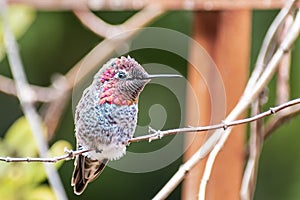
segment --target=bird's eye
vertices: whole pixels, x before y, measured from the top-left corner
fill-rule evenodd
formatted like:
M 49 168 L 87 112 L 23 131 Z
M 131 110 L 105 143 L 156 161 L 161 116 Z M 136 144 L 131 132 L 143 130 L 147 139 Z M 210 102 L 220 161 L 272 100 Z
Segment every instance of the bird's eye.
M 124 71 L 120 71 L 117 73 L 117 77 L 121 79 L 127 78 L 126 77 L 126 73 Z

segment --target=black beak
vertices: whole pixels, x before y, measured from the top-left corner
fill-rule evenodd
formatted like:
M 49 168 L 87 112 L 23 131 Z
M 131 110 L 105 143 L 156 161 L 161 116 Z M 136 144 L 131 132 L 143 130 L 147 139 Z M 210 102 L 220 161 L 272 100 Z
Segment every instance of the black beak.
M 148 75 L 147 77 L 139 78 L 128 78 L 125 80 L 149 80 L 155 78 L 182 78 L 183 76 L 175 74 L 154 74 L 152 75 Z
M 155 74 L 151 75 L 148 75 L 148 77 L 144 79 L 148 79 L 159 78 L 182 78 L 183 76 L 175 74 Z

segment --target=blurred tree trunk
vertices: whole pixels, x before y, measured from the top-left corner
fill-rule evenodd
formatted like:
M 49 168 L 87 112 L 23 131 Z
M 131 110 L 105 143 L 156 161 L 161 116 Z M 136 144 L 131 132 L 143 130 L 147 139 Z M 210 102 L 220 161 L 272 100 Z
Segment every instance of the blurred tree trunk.
M 226 95 L 226 102 L 219 103 L 225 103 L 227 115 L 232 109 L 239 99 L 246 83 L 247 79 L 249 61 L 251 32 L 251 11 L 245 10 L 243 11 L 222 11 L 206 12 L 200 11 L 195 14 L 193 28 L 193 38 L 202 45 L 215 62 L 221 74 L 224 84 Z M 230 200 L 239 199 L 239 193 L 244 165 L 244 154 L 245 126 L 239 126 L 234 128 L 231 135 L 217 158 L 213 168 L 211 177 L 208 183 L 206 193 L 206 199 L 215 199 Z M 188 78 L 199 101 L 201 120 L 200 125 L 209 125 L 211 116 L 211 108 L 210 95 L 205 84 L 214 84 L 214 74 L 209 74 L 209 80 L 205 80 L 198 74 L 192 66 L 189 66 Z M 206 158 L 199 163 L 193 169 L 187 176 L 183 184 L 183 190 L 182 195 L 183 199 L 189 200 L 198 198 L 199 185 L 202 177 L 203 170 L 205 166 Z M 205 142 L 206 136 L 198 133 L 194 139 L 192 134 L 187 134 L 186 140 L 193 140 L 192 144 L 185 154 L 185 161 Z M 193 108 L 189 103 L 190 96 L 188 96 L 187 105 L 187 125 L 196 125 L 193 117 L 197 109 Z M 200 68 L 205 62 L 199 56 L 199 52 L 191 45 L 190 54 L 190 59 L 197 63 Z

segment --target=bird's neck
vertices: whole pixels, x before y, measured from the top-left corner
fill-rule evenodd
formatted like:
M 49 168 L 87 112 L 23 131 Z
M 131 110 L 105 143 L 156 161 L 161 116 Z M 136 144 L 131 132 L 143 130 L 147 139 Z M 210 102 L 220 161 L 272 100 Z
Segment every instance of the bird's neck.
M 138 102 L 138 98 L 132 99 L 129 98 L 128 95 L 121 94 L 113 85 L 106 85 L 106 88 L 105 86 L 100 94 L 98 104 L 100 105 L 106 103 L 118 105 L 120 106 L 125 105 L 129 106 L 130 105 L 137 104 Z

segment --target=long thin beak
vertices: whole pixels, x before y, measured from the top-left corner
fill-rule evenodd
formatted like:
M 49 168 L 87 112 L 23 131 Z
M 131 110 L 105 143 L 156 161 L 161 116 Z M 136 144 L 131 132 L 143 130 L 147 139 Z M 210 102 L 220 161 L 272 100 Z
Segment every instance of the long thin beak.
M 183 76 L 175 74 L 151 74 L 153 75 L 149 75 L 146 79 L 161 78 L 182 78 Z
M 127 80 L 147 80 L 155 78 L 182 78 L 183 76 L 175 74 L 153 74 L 151 75 L 146 76 L 148 77 L 140 78 L 127 78 Z

